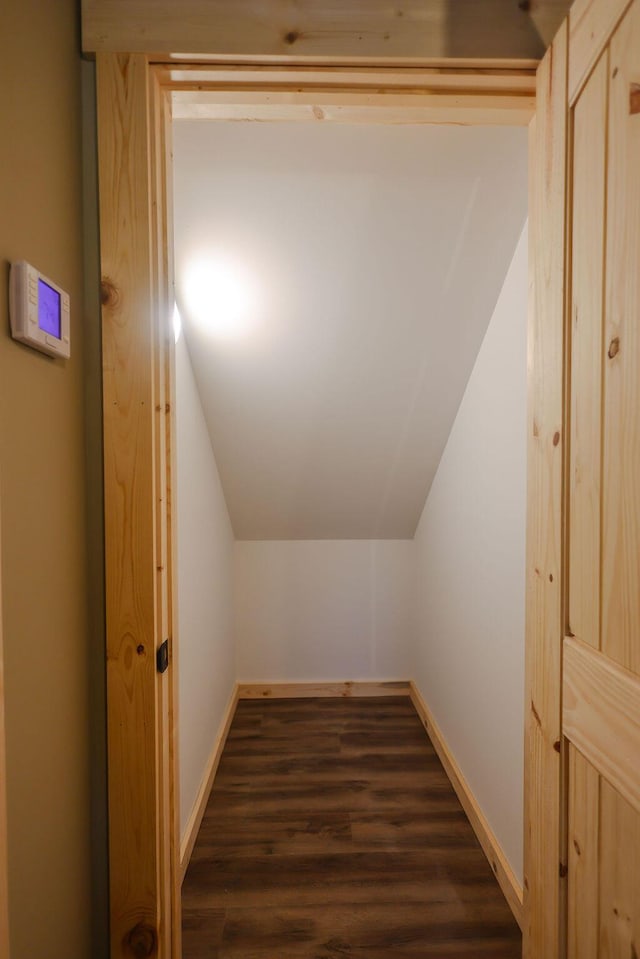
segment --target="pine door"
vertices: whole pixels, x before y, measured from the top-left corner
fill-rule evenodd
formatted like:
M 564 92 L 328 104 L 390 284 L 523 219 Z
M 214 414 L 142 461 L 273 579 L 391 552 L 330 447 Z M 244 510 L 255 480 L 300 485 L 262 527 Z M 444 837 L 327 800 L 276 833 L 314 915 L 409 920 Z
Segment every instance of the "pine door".
M 567 588 L 567 624 L 563 648 L 562 728 L 568 744 L 566 780 L 568 800 L 567 865 L 567 954 L 573 959 L 635 959 L 640 953 L 640 1 L 635 0 L 616 26 L 572 109 L 572 178 L 570 264 L 570 429 L 568 467 Z

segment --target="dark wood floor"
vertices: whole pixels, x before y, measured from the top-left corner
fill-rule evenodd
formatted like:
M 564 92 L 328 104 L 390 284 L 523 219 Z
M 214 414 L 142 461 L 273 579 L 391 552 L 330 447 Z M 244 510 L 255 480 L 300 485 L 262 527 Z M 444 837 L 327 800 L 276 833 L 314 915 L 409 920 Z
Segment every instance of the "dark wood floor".
M 396 959 L 415 957 L 516 959 L 521 953 L 521 936 L 488 864 L 410 701 L 406 698 L 241 701 L 238 706 L 183 887 L 183 959 Z

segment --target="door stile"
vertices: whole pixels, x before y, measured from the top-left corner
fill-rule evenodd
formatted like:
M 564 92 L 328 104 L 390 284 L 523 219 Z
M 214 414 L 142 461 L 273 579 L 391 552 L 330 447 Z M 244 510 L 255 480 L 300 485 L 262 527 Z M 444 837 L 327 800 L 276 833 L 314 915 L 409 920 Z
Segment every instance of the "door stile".
M 523 956 L 528 959 L 562 959 L 565 933 L 565 851 L 561 719 L 562 667 L 561 656 L 565 622 L 564 599 L 565 524 L 564 473 L 565 460 L 566 320 L 567 100 L 567 65 L 568 25 L 566 20 L 537 71 L 536 114 L 530 130 L 530 305 L 528 335 L 528 479 L 525 695 L 525 831 Z

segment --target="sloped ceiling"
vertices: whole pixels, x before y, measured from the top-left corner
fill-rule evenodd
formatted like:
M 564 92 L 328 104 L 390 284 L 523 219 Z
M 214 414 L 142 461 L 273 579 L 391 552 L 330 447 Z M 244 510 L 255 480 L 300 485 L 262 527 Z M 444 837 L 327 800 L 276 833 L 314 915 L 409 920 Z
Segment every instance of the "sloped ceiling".
M 527 201 L 527 130 L 512 128 L 405 127 L 179 121 L 174 124 L 176 283 L 187 342 L 236 537 L 242 539 L 412 538 L 525 218 Z M 189 274 L 202 257 L 230 266 L 249 293 L 244 308 L 251 328 L 238 337 L 213 336 L 189 309 Z M 214 287 L 224 267 L 211 267 L 211 312 L 220 308 Z

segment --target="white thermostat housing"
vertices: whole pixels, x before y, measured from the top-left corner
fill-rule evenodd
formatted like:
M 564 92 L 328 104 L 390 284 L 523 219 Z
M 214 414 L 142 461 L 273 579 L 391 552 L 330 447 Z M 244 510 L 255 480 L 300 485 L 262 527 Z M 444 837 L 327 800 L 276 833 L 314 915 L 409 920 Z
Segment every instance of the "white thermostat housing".
M 9 295 L 10 318 L 12 337 L 52 356 L 68 358 L 70 354 L 70 299 L 67 293 L 25 261 L 19 261 L 11 264 Z

